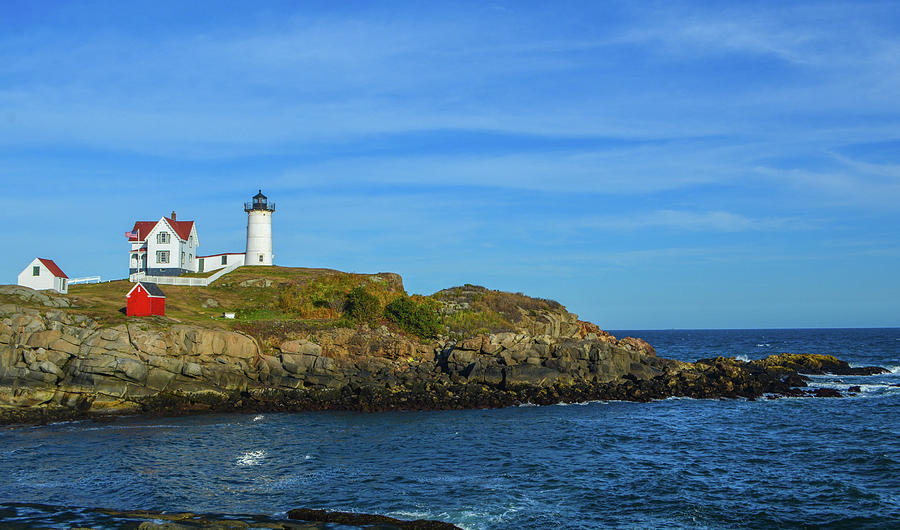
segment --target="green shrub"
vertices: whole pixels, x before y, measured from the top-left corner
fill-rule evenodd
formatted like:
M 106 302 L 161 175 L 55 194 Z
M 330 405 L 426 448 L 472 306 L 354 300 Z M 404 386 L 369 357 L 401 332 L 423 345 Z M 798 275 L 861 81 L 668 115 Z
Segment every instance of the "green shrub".
M 344 306 L 344 310 L 347 317 L 358 323 L 366 323 L 373 325 L 377 322 L 382 314 L 382 310 L 381 305 L 377 297 L 370 293 L 363 286 L 358 286 L 353 289 L 347 294 Z
M 435 309 L 436 302 L 426 299 L 417 301 L 405 296 L 400 296 L 385 306 L 384 314 L 386 318 L 395 323 L 407 332 L 427 339 L 436 337 L 442 330 L 439 313 Z

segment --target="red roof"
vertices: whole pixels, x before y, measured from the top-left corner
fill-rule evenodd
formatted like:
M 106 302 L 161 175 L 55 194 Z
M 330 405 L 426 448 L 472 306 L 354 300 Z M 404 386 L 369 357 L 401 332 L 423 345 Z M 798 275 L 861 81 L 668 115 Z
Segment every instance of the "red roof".
M 57 265 L 53 260 L 41 258 L 37 258 L 54 276 L 68 279 L 68 277 Z
M 143 241 L 157 223 L 157 221 L 137 221 L 134 226 L 131 232 L 137 233 L 138 237 L 130 237 L 129 240 L 132 241 Z
M 226 255 L 243 255 L 246 253 L 230 252 L 224 252 L 226 253 L 221 253 L 203 256 L 197 256 L 198 260 L 199 258 L 203 258 L 216 257 Z
M 177 221 L 166 217 L 165 219 L 173 229 L 178 237 L 183 240 L 188 240 L 192 229 L 194 225 L 194 221 Z M 158 223 L 158 221 L 137 221 L 131 231 L 138 234 L 138 238 L 129 238 L 130 241 L 144 241 L 146 237 Z

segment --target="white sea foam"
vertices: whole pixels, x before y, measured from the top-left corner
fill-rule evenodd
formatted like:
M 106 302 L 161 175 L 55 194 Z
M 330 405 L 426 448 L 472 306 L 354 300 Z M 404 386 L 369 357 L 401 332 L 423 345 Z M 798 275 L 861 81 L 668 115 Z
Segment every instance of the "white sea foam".
M 178 428 L 178 426 L 167 424 L 145 425 L 140 424 L 138 425 L 119 425 L 114 424 L 110 425 L 102 425 L 94 427 L 88 427 L 78 430 L 89 431 L 121 430 L 148 429 L 157 429 Z
M 838 380 L 824 380 L 813 378 L 814 382 L 809 389 L 820 388 L 827 388 L 837 390 L 848 397 L 865 398 L 877 398 L 889 395 L 893 395 L 900 392 L 900 388 L 890 386 L 890 384 L 882 382 L 858 383 L 853 381 L 849 382 Z M 856 396 L 849 396 L 849 390 L 852 387 L 859 387 L 859 391 L 852 393 Z M 816 376 L 820 378 L 826 376 Z
M 734 357 L 734 358 L 741 361 L 748 362 L 750 361 L 749 357 L 746 355 L 738 355 Z
M 251 451 L 241 454 L 236 460 L 236 465 L 241 466 L 254 466 L 261 465 L 263 460 L 266 456 L 266 452 L 263 450 L 259 450 L 255 451 Z
M 258 421 L 260 421 L 265 418 L 264 417 L 263 415 L 257 415 L 251 420 L 255 422 Z
M 574 405 L 581 406 L 589 405 L 597 403 L 605 403 L 605 400 L 588 400 L 590 401 L 576 402 L 568 403 L 564 402 L 556 403 L 555 406 L 570 406 Z
M 755 345 L 757 346 L 755 347 L 761 347 L 759 348 L 765 347 L 769 347 L 772 345 L 769 343 L 759 343 Z
M 394 510 L 386 515 L 397 518 L 416 519 L 426 519 L 432 517 L 430 513 L 425 511 Z
M 882 367 L 884 367 L 889 373 L 894 374 L 900 374 L 900 365 L 886 365 Z M 859 368 L 871 366 L 871 364 L 850 362 L 848 363 L 851 368 Z

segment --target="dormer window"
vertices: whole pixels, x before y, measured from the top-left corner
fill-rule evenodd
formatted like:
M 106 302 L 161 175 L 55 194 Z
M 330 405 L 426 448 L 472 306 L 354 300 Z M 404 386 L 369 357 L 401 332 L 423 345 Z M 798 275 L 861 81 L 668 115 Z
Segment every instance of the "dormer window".
M 170 234 L 167 232 L 159 232 L 157 235 L 157 243 L 162 244 L 166 244 L 170 242 Z

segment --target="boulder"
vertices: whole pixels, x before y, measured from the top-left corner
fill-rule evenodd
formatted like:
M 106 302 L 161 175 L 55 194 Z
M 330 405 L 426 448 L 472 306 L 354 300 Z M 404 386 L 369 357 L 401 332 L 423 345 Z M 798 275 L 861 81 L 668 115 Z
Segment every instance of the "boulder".
M 628 350 L 640 353 L 649 356 L 656 356 L 656 351 L 652 346 L 643 339 L 632 337 L 626 337 L 618 341 L 618 345 Z
M 55 343 L 62 335 L 60 331 L 52 330 L 46 330 L 40 331 L 31 334 L 26 342 L 27 345 L 36 348 L 51 348 L 51 344 Z
M 286 371 L 295 374 L 304 374 L 313 370 L 319 358 L 320 357 L 312 355 L 290 354 L 283 354 L 279 357 L 281 358 L 281 364 Z
M 148 373 L 148 368 L 144 363 L 138 360 L 129 358 L 117 358 L 116 363 L 115 370 L 117 374 L 124 375 L 125 378 L 137 382 L 143 382 L 146 380 Z
M 322 354 L 322 346 L 304 339 L 297 340 L 285 341 L 278 347 L 282 352 L 290 354 L 312 355 L 317 356 Z
M 560 376 L 559 372 L 550 368 L 531 364 L 523 364 L 505 368 L 506 384 L 526 384 L 540 386 L 545 386 L 554 383 Z
M 181 373 L 187 377 L 198 378 L 202 376 L 202 368 L 199 364 L 192 362 L 187 362 L 183 365 Z

